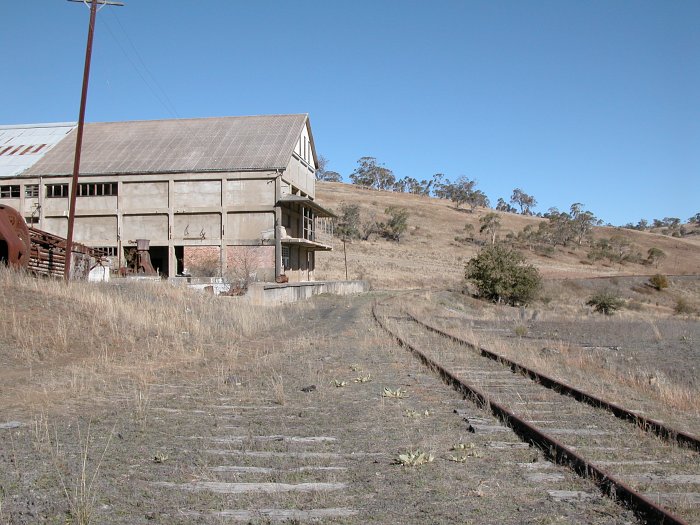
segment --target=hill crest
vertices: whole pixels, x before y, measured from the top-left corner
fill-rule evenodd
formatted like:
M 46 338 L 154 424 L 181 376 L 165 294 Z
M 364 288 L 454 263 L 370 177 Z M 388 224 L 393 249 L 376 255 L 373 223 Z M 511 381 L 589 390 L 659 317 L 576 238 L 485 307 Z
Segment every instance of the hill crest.
M 463 208 L 458 208 L 450 201 L 427 196 L 368 189 L 344 183 L 317 182 L 316 196 L 324 206 L 338 212 L 343 204 L 358 205 L 363 217 L 375 216 L 380 220 L 386 217 L 384 210 L 391 205 L 406 208 L 409 213 L 407 232 L 398 243 L 374 237 L 367 241 L 354 240 L 346 244 L 349 278 L 369 279 L 376 288 L 453 287 L 462 281 L 465 262 L 474 255 L 487 240 L 485 235 L 479 233 L 479 219 L 488 213 L 496 213 L 502 221 L 498 236 L 502 241 L 510 231 L 515 235 L 529 225 L 536 227 L 549 219 L 497 211 L 487 208 L 478 208 L 471 212 Z M 645 257 L 649 249 L 654 247 L 663 251 L 666 256 L 656 266 L 632 263 L 614 264 L 606 260 L 590 261 L 587 246 L 556 247 L 552 252 L 545 255 L 533 250 L 522 249 L 528 261 L 537 267 L 545 278 L 559 279 L 651 274 L 694 275 L 700 274 L 700 236 L 697 229 L 689 237 L 677 238 L 654 233 L 606 226 L 593 227 L 592 240 L 618 236 L 631 244 L 631 249 Z M 316 261 L 318 279 L 345 279 L 343 243 L 335 237 L 333 252 L 321 254 Z M 454 238 L 464 235 L 466 224 L 472 224 L 474 242 L 459 242 Z

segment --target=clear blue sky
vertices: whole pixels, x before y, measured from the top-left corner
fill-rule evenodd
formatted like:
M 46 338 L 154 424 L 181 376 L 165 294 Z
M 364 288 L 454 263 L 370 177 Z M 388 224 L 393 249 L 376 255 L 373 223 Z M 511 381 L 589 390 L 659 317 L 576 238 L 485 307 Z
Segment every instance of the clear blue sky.
M 581 202 L 598 216 L 614 224 L 675 215 L 684 220 L 700 210 L 700 2 L 693 0 L 490 1 L 330 0 L 260 1 L 126 0 L 126 7 L 104 7 L 98 15 L 86 120 L 103 121 L 309 112 L 318 151 L 347 179 L 360 156 L 374 156 L 401 177 L 429 178 L 435 173 L 473 178 L 494 203 L 518 186 L 538 199 L 537 212 Z M 77 120 L 89 9 L 84 5 L 63 0 L 3 1 L 0 29 L 2 56 L 0 124 L 12 124 Z

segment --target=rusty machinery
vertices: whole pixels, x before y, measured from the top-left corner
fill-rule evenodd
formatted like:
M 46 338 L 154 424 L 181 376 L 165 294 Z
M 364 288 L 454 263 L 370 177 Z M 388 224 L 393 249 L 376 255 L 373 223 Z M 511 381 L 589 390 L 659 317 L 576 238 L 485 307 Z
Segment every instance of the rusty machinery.
M 5 205 L 0 205 L 0 264 L 4 264 L 17 269 L 24 269 L 36 275 L 63 278 L 66 258 L 66 239 L 62 237 L 32 227 L 28 227 L 20 213 L 13 208 Z M 91 248 L 79 243 L 74 243 L 72 247 L 72 258 L 75 264 L 71 271 L 71 279 L 83 280 L 87 279 L 89 272 L 94 265 L 102 265 L 105 261 L 104 254 L 98 250 Z
M 29 265 L 31 244 L 29 230 L 21 214 L 13 208 L 4 205 L 0 205 L 0 260 L 13 267 L 26 269 Z
M 138 239 L 135 241 L 136 245 L 135 272 L 147 275 L 157 275 L 157 271 L 153 268 L 149 252 L 150 240 L 144 239 Z

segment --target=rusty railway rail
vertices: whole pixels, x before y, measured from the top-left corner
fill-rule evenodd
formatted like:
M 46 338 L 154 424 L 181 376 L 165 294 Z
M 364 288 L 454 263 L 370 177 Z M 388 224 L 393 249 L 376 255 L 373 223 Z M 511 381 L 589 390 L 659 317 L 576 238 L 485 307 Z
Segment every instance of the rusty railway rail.
M 671 428 L 663 423 L 643 416 L 618 405 L 581 390 L 568 384 L 550 377 L 489 350 L 472 343 L 425 322 L 408 313 L 405 314 L 413 321 L 431 331 L 462 345 L 466 346 L 478 352 L 483 356 L 500 363 L 509 368 L 515 373 L 521 374 L 544 386 L 561 394 L 570 396 L 577 400 L 597 408 L 605 409 L 619 418 L 632 422 L 647 431 L 651 432 L 664 439 L 696 451 L 700 451 L 700 438 L 685 432 Z
M 489 410 L 506 425 L 513 429 L 523 440 L 539 447 L 548 458 L 559 464 L 565 465 L 584 478 L 591 479 L 605 495 L 626 504 L 641 518 L 651 523 L 659 523 L 675 525 L 689 525 L 686 521 L 660 506 L 638 492 L 611 473 L 592 463 L 576 451 L 526 421 L 473 386 L 468 384 L 393 331 L 383 322 L 377 312 L 377 302 L 372 307 L 372 314 L 376 322 L 402 346 L 407 349 L 427 367 L 439 375 L 443 381 L 484 408 Z M 411 315 L 408 319 L 415 320 Z

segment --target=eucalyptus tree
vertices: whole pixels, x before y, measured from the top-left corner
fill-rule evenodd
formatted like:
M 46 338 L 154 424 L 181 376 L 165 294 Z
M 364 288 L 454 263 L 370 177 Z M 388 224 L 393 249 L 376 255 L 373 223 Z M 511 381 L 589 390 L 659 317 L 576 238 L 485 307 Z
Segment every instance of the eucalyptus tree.
M 514 188 L 510 201 L 513 204 L 517 204 L 520 208 L 522 215 L 532 215 L 532 208 L 536 207 L 537 203 L 536 199 L 533 196 L 529 195 L 519 188 Z

